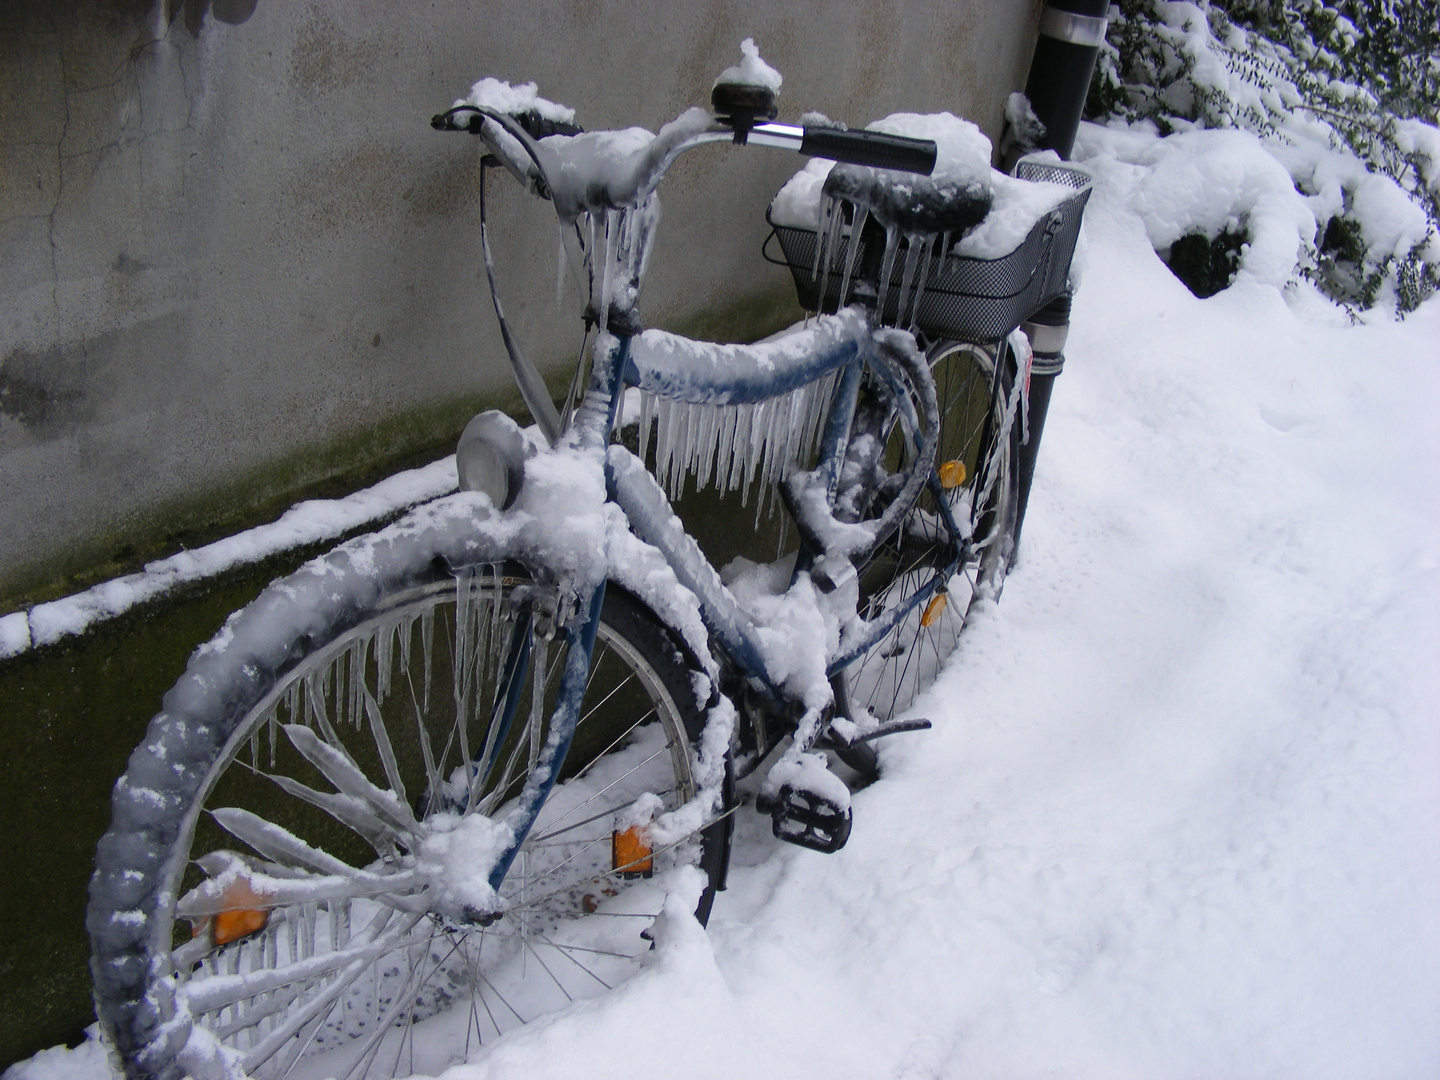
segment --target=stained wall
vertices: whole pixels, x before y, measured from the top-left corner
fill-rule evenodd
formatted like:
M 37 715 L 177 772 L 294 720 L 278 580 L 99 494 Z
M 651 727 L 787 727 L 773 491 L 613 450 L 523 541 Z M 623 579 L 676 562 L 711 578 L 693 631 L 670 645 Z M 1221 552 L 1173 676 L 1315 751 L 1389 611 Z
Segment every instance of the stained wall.
M 1022 84 L 1035 34 L 1030 0 L 815 2 L 600 0 L 399 4 L 373 0 L 4 0 L 0 12 L 0 612 L 56 594 L 274 512 L 302 493 L 346 487 L 398 463 L 440 454 L 481 403 L 516 404 L 477 258 L 476 140 L 432 132 L 427 121 L 482 75 L 538 81 L 542 94 L 575 107 L 585 127 L 657 126 L 689 106 L 706 103 L 713 76 L 738 58 L 738 40 L 751 35 L 783 75 L 782 120 L 812 108 L 855 124 L 901 108 L 966 114 L 995 136 L 1005 95 Z M 774 328 L 795 312 L 784 272 L 761 261 L 765 203 L 798 161 L 786 152 L 718 147 L 685 158 L 665 184 L 664 222 L 643 307 L 652 324 L 739 340 Z M 506 184 L 493 203 L 506 304 L 532 354 L 561 385 L 581 338 L 575 304 L 555 306 L 556 236 L 545 209 Z

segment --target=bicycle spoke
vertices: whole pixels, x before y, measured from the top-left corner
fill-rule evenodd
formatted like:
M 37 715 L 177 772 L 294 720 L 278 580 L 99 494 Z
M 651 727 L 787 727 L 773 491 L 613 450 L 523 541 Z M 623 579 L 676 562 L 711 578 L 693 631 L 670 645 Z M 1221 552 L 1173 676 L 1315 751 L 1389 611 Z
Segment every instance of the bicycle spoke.
M 552 829 L 537 837 L 530 842 L 532 847 L 548 846 L 546 842 L 555 836 L 568 832 L 600 819 L 617 813 L 630 804 L 622 803 L 597 813 L 580 821 L 559 829 Z M 678 787 L 673 787 L 653 793 L 663 799 L 676 791 Z M 569 813 L 555 822 L 567 820 Z

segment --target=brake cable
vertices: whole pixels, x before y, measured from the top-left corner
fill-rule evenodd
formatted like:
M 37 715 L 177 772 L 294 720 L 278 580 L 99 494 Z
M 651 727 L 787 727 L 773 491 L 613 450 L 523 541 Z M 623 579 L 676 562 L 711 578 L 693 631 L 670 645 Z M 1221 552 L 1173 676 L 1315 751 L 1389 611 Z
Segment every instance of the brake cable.
M 486 210 L 485 168 L 482 164 L 480 180 L 480 230 L 482 254 L 491 296 L 503 340 L 521 396 L 547 441 L 552 447 L 558 442 L 562 429 L 561 417 L 539 371 L 523 352 L 511 332 L 500 301 L 489 240 Z

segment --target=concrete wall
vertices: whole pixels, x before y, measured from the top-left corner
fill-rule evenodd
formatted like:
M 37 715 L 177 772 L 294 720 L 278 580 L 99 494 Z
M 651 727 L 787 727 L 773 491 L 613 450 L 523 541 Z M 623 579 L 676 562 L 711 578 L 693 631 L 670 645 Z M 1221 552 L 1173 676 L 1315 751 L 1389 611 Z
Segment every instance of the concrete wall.
M 75 576 L 161 552 L 271 510 L 320 481 L 353 477 L 413 455 L 438 454 L 481 401 L 514 402 L 475 247 L 478 143 L 465 136 L 432 133 L 426 121 L 482 75 L 538 81 L 545 96 L 574 105 L 587 128 L 658 124 L 707 97 L 714 75 L 738 58 L 738 40 L 752 35 L 783 76 L 782 119 L 813 108 L 855 124 L 898 109 L 956 111 L 997 135 L 1004 95 L 1022 84 L 1034 37 L 1032 0 L 809 2 L 630 0 L 405 3 L 365 0 L 4 0 L 0 13 L 0 611 L 77 583 Z M 652 324 L 737 338 L 772 329 L 793 306 L 787 276 L 759 259 L 765 202 L 799 161 L 785 152 L 714 148 L 684 159 L 664 188 L 665 216 L 644 305 Z M 497 183 L 498 256 L 507 304 L 532 354 L 560 379 L 580 340 L 573 302 L 561 315 L 554 305 L 556 237 L 546 208 Z

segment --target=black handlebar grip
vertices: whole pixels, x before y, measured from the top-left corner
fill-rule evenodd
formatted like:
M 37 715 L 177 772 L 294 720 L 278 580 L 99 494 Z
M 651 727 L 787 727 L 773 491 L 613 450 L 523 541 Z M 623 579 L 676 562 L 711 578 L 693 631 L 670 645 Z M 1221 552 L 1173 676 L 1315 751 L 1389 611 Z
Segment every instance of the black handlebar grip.
M 931 175 L 937 161 L 937 143 L 930 141 L 869 131 L 806 127 L 799 150 L 801 154 L 854 164 Z

